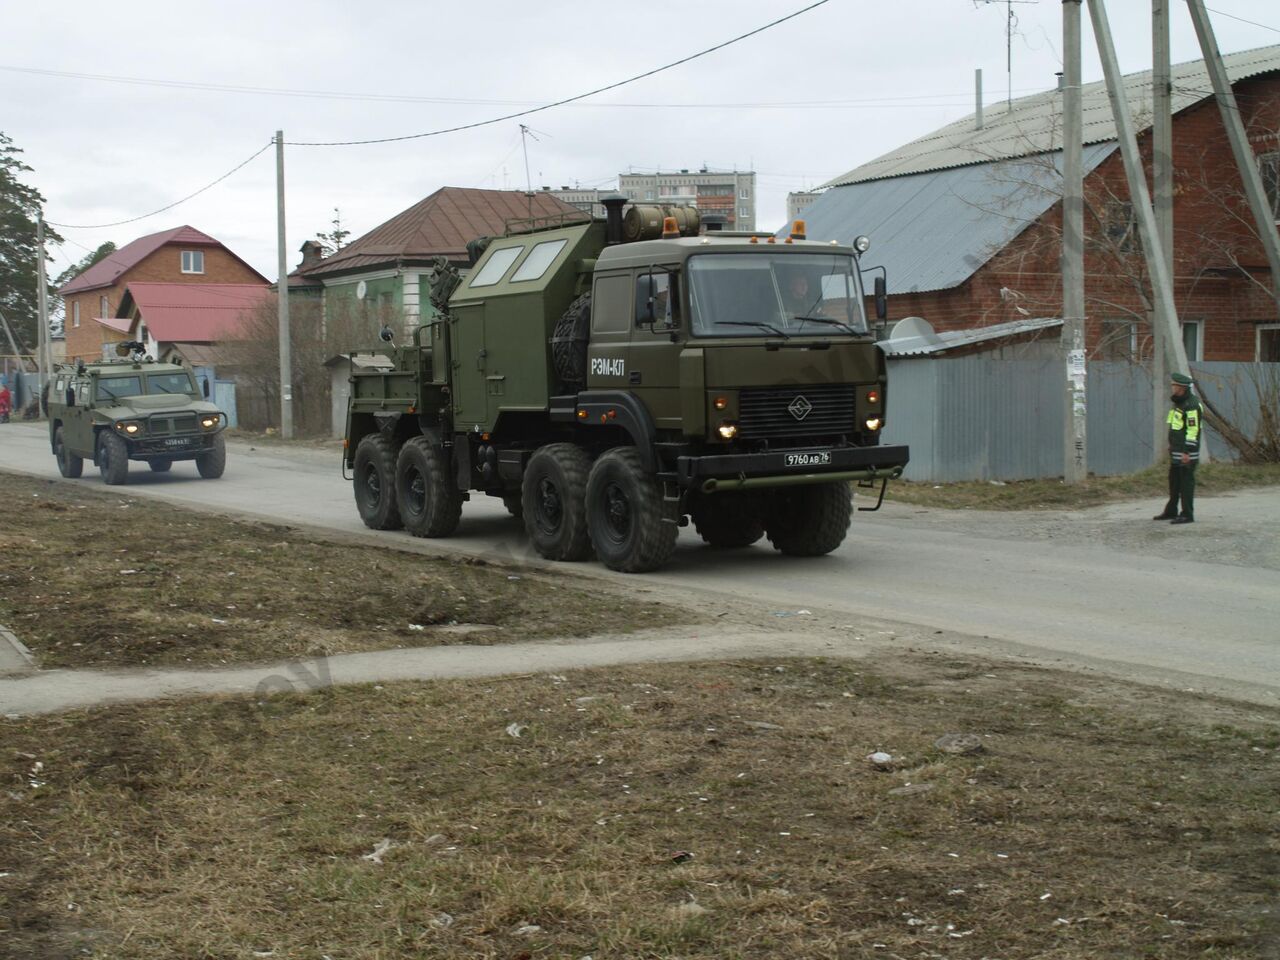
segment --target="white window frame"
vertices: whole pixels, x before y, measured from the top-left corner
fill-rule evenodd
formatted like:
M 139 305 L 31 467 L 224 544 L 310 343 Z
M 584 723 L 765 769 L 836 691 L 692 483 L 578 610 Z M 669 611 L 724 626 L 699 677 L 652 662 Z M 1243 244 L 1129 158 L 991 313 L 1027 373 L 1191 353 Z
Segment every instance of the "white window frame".
M 1195 358 L 1188 357 L 1189 362 L 1202 362 L 1204 358 L 1204 322 L 1202 318 L 1195 317 L 1180 322 L 1180 332 L 1182 336 L 1185 350 L 1186 336 L 1186 327 L 1190 324 L 1196 327 Z
M 100 296 L 100 315 L 104 318 L 108 318 L 110 309 L 108 298 L 107 296 Z
M 1128 353 L 1127 357 L 1113 358 L 1117 360 L 1133 361 L 1138 355 L 1138 339 L 1136 322 L 1120 317 L 1103 317 L 1101 331 L 1104 335 L 1098 345 L 1102 347 L 1109 343 L 1117 343 L 1122 342 L 1119 336 L 1109 337 L 1104 337 L 1110 327 L 1113 331 L 1122 324 L 1128 324 Z M 1114 359 L 1112 358 L 1099 358 L 1103 359 Z
M 72 306 L 73 322 L 73 328 L 79 328 L 81 324 L 81 306 L 78 300 L 73 302 Z
M 1261 343 L 1263 330 L 1273 330 L 1280 331 L 1280 323 L 1265 323 L 1261 324 L 1257 324 L 1255 328 L 1255 362 L 1261 362 Z
M 749 212 L 749 208 L 744 206 L 739 206 L 739 219 L 749 219 L 750 216 Z
M 204 256 L 203 251 L 197 250 L 182 250 L 180 265 L 182 274 L 204 274 Z
M 744 186 L 740 189 L 739 198 L 743 200 L 750 200 L 750 193 L 749 188 Z

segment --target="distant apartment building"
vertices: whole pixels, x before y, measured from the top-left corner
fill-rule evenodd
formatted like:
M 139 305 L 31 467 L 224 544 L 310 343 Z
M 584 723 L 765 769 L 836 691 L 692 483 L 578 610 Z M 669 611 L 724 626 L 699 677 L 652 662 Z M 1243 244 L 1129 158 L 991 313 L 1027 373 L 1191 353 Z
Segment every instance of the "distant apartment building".
M 789 226 L 796 219 L 800 219 L 804 217 L 806 211 L 821 194 L 821 191 L 806 191 L 802 192 L 789 192 L 786 199 L 787 211 L 787 221 Z
M 635 203 L 693 204 L 698 207 L 704 222 L 714 228 L 730 230 L 756 230 L 756 173 L 748 171 L 717 171 L 704 168 L 694 171 L 687 170 L 620 174 L 617 191 Z M 615 190 L 584 190 L 563 186 L 556 190 L 544 189 L 563 201 L 599 216 L 604 212 L 599 199 Z

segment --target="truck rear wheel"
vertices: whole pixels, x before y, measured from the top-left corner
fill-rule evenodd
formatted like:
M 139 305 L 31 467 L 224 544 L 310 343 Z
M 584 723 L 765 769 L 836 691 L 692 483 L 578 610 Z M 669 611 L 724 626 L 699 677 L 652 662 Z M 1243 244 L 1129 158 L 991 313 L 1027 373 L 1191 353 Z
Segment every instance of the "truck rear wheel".
M 525 526 L 533 546 L 543 558 L 560 561 L 578 561 L 590 557 L 591 545 L 588 533 L 585 500 L 588 475 L 591 469 L 590 459 L 584 450 L 571 443 L 556 443 L 540 448 L 531 457 L 523 478 L 522 499 Z
M 226 453 L 225 438 L 219 433 L 213 439 L 213 444 L 209 450 L 200 454 L 196 458 L 196 464 L 199 475 L 206 479 L 218 479 L 224 474 L 226 463 Z
M 107 485 L 122 485 L 127 483 L 128 471 L 128 444 L 120 437 L 106 430 L 99 433 L 98 448 L 98 464 L 102 478 Z
M 58 426 L 55 431 L 54 446 L 56 459 L 60 474 L 66 478 L 79 478 L 83 471 L 83 459 L 69 452 L 66 447 L 63 426 Z
M 695 529 L 701 538 L 712 547 L 732 549 L 750 546 L 764 537 L 764 525 L 761 516 L 761 505 L 758 497 L 749 497 L 736 493 L 722 493 L 703 496 L 693 507 L 691 515 Z
M 399 529 L 402 525 L 395 494 L 396 452 L 392 444 L 384 437 L 376 433 L 365 436 L 359 443 L 353 461 L 353 489 L 359 515 L 367 527 L 377 530 Z
M 411 534 L 418 537 L 447 537 L 455 532 L 460 521 L 462 506 L 460 493 L 452 482 L 445 458 L 440 450 L 427 436 L 418 436 L 406 442 L 401 448 L 396 462 L 395 493 L 403 526 Z
M 775 494 L 765 530 L 772 545 L 783 554 L 794 556 L 818 556 L 830 553 L 842 543 L 847 533 L 852 513 L 851 492 L 847 483 L 833 482 L 782 489 Z
M 644 468 L 638 451 L 633 447 L 619 447 L 609 451 L 597 460 L 591 471 L 586 490 L 587 518 L 592 543 L 600 560 L 611 569 L 630 573 L 651 571 L 663 565 L 674 551 L 678 530 L 676 524 L 664 522 L 662 493 L 658 480 Z

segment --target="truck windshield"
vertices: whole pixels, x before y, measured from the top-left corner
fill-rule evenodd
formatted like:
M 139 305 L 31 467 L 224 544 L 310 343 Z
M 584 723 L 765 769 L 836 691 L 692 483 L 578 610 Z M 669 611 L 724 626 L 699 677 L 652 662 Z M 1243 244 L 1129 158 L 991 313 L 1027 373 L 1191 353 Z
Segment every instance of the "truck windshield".
M 175 394 L 192 395 L 196 393 L 196 389 L 187 373 L 150 374 L 147 379 L 148 393 L 155 394 Z
M 699 336 L 766 337 L 824 334 L 865 334 L 867 330 L 862 297 L 853 257 L 844 254 L 788 254 L 746 253 L 696 255 L 688 260 L 693 334 Z
M 143 394 L 141 377 L 137 376 L 98 378 L 97 383 L 95 400 L 114 400 L 125 397 L 138 396 Z

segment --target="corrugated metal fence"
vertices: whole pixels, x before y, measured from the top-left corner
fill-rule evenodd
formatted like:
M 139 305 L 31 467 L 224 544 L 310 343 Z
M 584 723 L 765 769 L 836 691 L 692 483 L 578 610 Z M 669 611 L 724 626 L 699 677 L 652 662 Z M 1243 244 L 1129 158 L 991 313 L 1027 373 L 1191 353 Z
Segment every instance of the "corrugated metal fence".
M 1063 472 L 1062 425 L 1065 395 L 1064 372 L 1058 359 L 997 359 L 979 355 L 948 358 L 890 360 L 887 420 L 884 443 L 909 443 L 912 456 L 905 477 L 915 481 L 1012 480 L 1061 476 Z M 1090 472 L 1101 475 L 1127 474 L 1151 465 L 1152 405 L 1150 377 L 1145 369 L 1124 362 L 1092 362 L 1088 364 L 1088 455 Z M 1249 434 L 1256 423 L 1261 395 L 1258 384 L 1280 384 L 1280 365 L 1214 362 L 1193 365 L 1199 392 Z M 1232 459 L 1232 451 L 1211 431 L 1207 431 L 1211 458 Z

